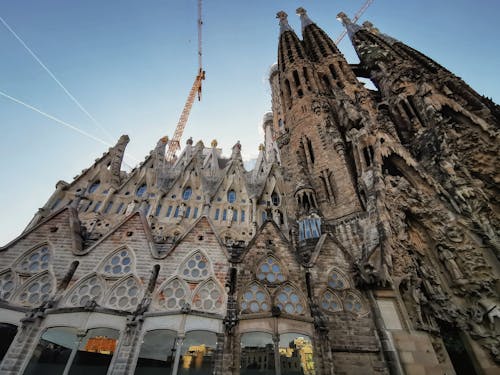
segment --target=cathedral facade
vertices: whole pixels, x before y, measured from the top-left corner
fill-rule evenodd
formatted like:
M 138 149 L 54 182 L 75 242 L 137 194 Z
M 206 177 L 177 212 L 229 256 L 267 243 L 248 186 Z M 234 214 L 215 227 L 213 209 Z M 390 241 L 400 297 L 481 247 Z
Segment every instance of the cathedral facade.
M 280 31 L 277 63 L 271 69 L 272 111 L 263 117 L 265 140 L 253 170 L 245 170 L 238 141 L 228 158 L 213 140 L 210 147 L 188 140 L 181 154 L 173 160 L 165 160 L 166 138 L 161 139 L 142 163 L 128 174 L 120 169 L 128 139 L 126 135 L 71 182 L 58 181 L 55 191 L 24 231 L 0 250 L 0 374 L 8 374 L 115 374 L 331 375 L 336 374 L 500 374 L 500 340 L 499 141 L 500 108 L 436 62 L 367 22 L 357 26 L 344 13 L 339 14 L 361 62 L 350 65 L 328 35 L 299 7 L 303 38 L 289 26 L 286 13 L 278 12 Z M 359 78 L 371 79 L 375 88 L 368 89 Z

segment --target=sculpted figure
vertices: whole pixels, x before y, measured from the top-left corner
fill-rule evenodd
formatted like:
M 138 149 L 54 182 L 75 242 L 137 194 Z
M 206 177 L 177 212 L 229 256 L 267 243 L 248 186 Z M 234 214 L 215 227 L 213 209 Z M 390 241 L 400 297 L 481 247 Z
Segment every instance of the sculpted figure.
M 455 260 L 456 256 L 453 252 L 449 250 L 446 246 L 439 244 L 437 247 L 440 260 L 443 262 L 448 271 L 449 271 L 453 281 L 458 284 L 463 284 L 465 281 L 464 276 L 458 265 Z

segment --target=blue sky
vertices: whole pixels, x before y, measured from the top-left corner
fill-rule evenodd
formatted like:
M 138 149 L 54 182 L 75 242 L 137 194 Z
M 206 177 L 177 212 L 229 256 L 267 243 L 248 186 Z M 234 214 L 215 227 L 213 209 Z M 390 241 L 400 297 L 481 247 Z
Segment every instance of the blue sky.
M 2 55 L 0 62 L 0 90 L 114 144 L 120 134 L 128 134 L 131 139 L 127 152 L 141 161 L 161 136 L 172 134 L 197 71 L 196 0 L 125 0 L 117 1 L 18 0 L 0 3 L 0 15 L 17 33 L 89 112 L 103 125 L 107 132 L 99 128 L 75 105 L 1 23 L 0 28 Z M 313 20 L 335 39 L 343 29 L 335 17 L 340 10 L 352 16 L 365 0 L 264 0 L 242 1 L 204 0 L 204 65 L 207 75 L 203 90 L 203 101 L 195 103 L 184 136 L 202 140 L 207 146 L 214 137 L 227 154 L 238 139 L 242 142 L 244 158 L 255 158 L 261 138 L 260 127 L 262 115 L 271 108 L 266 74 L 270 65 L 276 61 L 278 29 L 275 13 L 283 9 L 289 14 L 290 24 L 300 34 L 300 24 L 294 9 L 304 6 Z M 434 59 L 462 78 L 481 94 L 500 100 L 498 77 L 500 33 L 497 26 L 500 2 L 493 0 L 413 1 L 375 0 L 360 21 L 370 20 L 383 32 L 403 41 Z M 105 151 L 107 147 L 0 96 L 0 168 L 2 177 L 0 245 L 19 234 L 39 207 L 43 206 L 59 180 L 69 181 Z M 346 37 L 339 46 L 350 62 L 358 61 Z

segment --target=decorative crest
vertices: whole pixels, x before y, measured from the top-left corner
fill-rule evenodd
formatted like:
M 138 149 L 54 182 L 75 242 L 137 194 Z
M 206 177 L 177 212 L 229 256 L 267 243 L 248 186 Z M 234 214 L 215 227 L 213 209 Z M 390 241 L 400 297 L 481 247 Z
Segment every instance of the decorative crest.
M 303 7 L 300 7 L 296 9 L 296 15 L 297 13 L 300 17 L 302 27 L 302 31 L 304 31 L 305 27 L 309 25 L 313 24 L 312 20 L 308 17 L 307 12 Z
M 286 31 L 293 31 L 293 30 L 288 23 L 288 18 L 287 20 L 288 14 L 283 11 L 281 11 L 277 13 L 276 18 L 277 18 L 281 21 L 279 21 L 280 29 L 280 34 L 285 32 Z

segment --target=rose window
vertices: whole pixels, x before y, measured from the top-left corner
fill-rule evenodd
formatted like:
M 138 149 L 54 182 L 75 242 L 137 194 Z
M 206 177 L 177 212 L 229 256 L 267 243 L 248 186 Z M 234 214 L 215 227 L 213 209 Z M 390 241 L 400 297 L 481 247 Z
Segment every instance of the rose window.
M 355 295 L 350 293 L 351 294 L 348 294 L 344 300 L 344 307 L 346 311 L 349 311 L 355 313 L 362 313 L 364 309 L 361 300 L 358 296 Z
M 244 313 L 250 313 L 265 312 L 270 310 L 269 298 L 267 294 L 264 289 L 257 284 L 252 284 L 246 291 L 243 295 L 241 303 L 241 308 Z
M 209 281 L 200 286 L 193 299 L 193 307 L 198 310 L 207 311 L 211 312 L 220 310 L 223 304 L 223 292 L 215 281 L 209 279 Z
M 33 280 L 25 287 L 18 297 L 19 302 L 24 305 L 29 305 L 34 306 L 42 304 L 44 302 L 48 301 L 54 289 L 54 287 L 51 276 L 45 273 L 44 275 Z
M 105 264 L 103 269 L 105 273 L 109 275 L 116 276 L 121 276 L 131 272 L 132 261 L 132 257 L 130 253 L 127 248 L 115 253 L 115 254 L 109 258 Z
M 189 291 L 185 284 L 179 279 L 174 279 L 167 284 L 162 290 L 160 294 L 160 303 L 162 307 L 168 310 L 180 310 L 187 301 L 187 298 L 189 294 Z
M 130 277 L 125 280 L 120 282 L 111 292 L 108 299 L 107 305 L 112 308 L 120 310 L 130 310 L 136 307 L 139 301 L 141 289 L 136 279 Z
M 27 273 L 36 273 L 48 269 L 50 260 L 50 254 L 48 246 L 43 246 L 35 250 L 30 253 L 23 258 L 18 265 L 19 271 Z
M 181 274 L 184 278 L 191 279 L 202 279 L 207 277 L 209 273 L 208 264 L 208 260 L 205 256 L 198 252 L 194 254 L 186 261 L 181 269 Z
M 297 314 L 301 315 L 304 314 L 304 306 L 298 293 L 295 289 L 289 285 L 287 285 L 279 291 L 276 297 L 276 304 L 280 309 L 280 310 L 285 312 L 289 314 Z
M 74 306 L 85 306 L 89 301 L 94 300 L 96 301 L 99 300 L 103 292 L 103 288 L 99 281 L 98 277 L 95 275 L 85 280 L 73 290 L 68 300 L 68 304 Z
M 267 257 L 265 261 L 259 266 L 257 273 L 257 279 L 264 281 L 264 280 L 271 283 L 282 282 L 286 279 L 285 278 L 282 272 L 281 268 L 279 264 L 275 259 L 271 257 Z
M 322 296 L 320 304 L 323 309 L 327 311 L 333 312 L 337 312 L 342 310 L 342 305 L 337 295 L 328 290 Z
M 13 291 L 15 286 L 15 282 L 14 273 L 11 271 L 7 271 L 0 275 L 0 299 L 7 300 L 11 297 Z
M 333 289 L 347 289 L 349 286 L 348 282 L 345 279 L 345 278 L 335 271 L 333 271 L 330 275 L 328 281 L 328 286 Z

